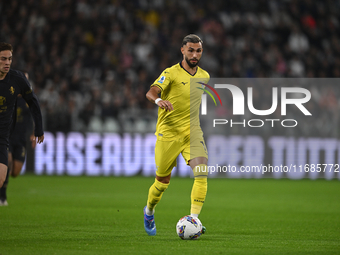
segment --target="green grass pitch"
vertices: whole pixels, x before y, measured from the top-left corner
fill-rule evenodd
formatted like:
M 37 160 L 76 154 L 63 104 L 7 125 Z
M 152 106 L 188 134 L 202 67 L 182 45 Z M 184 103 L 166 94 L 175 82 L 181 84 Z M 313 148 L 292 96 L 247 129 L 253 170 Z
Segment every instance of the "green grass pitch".
M 148 189 L 154 178 L 136 177 L 91 177 L 41 176 L 26 175 L 10 180 L 8 192 L 9 207 L 0 207 L 0 255 L 25 254 L 154 254 L 335 254 L 340 254 L 340 181 L 311 180 L 237 179 L 209 179 L 208 195 L 200 217 L 202 222 L 207 228 L 207 233 L 195 241 L 183 241 L 176 235 L 175 226 L 180 217 L 189 214 L 190 196 L 193 179 L 187 178 L 173 178 L 169 187 L 156 209 L 157 236 L 149 237 L 143 230 L 143 208 L 146 203 Z

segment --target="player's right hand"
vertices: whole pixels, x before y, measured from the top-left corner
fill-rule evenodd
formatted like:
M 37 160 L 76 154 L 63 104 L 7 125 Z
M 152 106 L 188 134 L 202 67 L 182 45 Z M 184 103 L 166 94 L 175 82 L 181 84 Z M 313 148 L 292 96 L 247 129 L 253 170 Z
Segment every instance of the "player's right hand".
M 157 104 L 159 107 L 165 110 L 170 112 L 170 111 L 174 110 L 173 105 L 171 104 L 172 103 L 166 100 L 160 100 Z

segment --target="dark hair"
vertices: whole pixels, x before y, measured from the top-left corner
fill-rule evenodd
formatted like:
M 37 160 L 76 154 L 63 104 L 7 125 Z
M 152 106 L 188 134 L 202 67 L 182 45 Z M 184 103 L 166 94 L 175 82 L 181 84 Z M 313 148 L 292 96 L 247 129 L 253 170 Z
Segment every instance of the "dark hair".
M 13 48 L 11 44 L 3 42 L 0 42 L 0 52 L 3 51 L 9 50 L 9 51 L 13 52 Z
M 203 42 L 197 35 L 193 34 L 188 34 L 190 35 L 185 36 L 182 42 L 182 46 L 186 45 L 188 42 L 195 43 L 199 43 L 203 44 Z

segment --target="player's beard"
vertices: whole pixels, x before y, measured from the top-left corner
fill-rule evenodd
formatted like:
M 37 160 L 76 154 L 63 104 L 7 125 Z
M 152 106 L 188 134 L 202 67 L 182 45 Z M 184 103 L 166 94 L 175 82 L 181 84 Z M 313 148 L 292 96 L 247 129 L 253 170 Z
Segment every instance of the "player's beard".
M 187 57 L 185 57 L 185 59 L 190 68 L 193 68 L 197 66 L 200 60 L 198 59 L 194 59 L 198 61 L 195 63 L 191 63 Z

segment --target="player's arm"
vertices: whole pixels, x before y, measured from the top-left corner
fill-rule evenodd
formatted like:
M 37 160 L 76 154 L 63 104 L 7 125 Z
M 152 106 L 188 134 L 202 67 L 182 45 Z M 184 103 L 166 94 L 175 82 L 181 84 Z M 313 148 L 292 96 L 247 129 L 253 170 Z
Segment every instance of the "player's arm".
M 159 94 L 161 93 L 161 89 L 159 87 L 155 86 L 151 86 L 150 90 L 147 92 L 146 97 L 150 102 L 155 103 L 161 108 L 166 110 L 169 111 L 169 112 L 173 110 L 173 106 L 170 101 L 160 99 Z M 156 102 L 157 99 L 157 104 Z
M 24 81 L 22 84 L 23 88 L 22 86 L 24 92 L 22 96 L 25 100 L 28 106 L 34 121 L 32 125 L 33 126 L 32 130 L 32 136 L 31 134 L 30 139 L 32 142 L 32 148 L 34 149 L 36 145 L 36 143 L 42 143 L 44 139 L 43 127 L 42 122 L 42 116 L 39 103 L 37 98 L 35 94 L 33 92 L 30 84 L 28 80 L 29 76 L 27 72 L 25 72 L 24 75 Z
M 44 140 L 44 135 L 42 121 L 42 116 L 38 99 L 32 90 L 30 83 L 24 75 L 22 82 L 20 83 L 19 84 L 21 88 L 21 95 L 28 105 L 35 125 L 34 134 L 37 140 L 37 143 L 41 144 Z
M 42 121 L 42 116 L 38 100 L 36 96 L 32 91 L 32 97 L 27 99 L 24 97 L 28 105 L 32 116 L 34 121 L 34 127 L 35 125 L 34 131 L 34 135 L 37 139 L 37 141 L 36 142 L 40 144 L 41 143 L 44 141 L 44 135 Z

